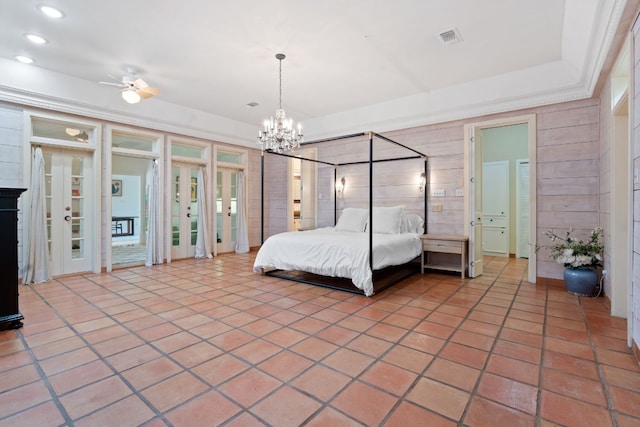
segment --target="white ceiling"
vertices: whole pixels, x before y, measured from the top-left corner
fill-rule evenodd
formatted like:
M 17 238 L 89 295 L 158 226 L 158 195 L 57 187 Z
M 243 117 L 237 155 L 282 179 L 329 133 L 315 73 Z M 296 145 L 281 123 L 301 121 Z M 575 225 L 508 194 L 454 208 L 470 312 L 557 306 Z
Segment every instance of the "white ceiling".
M 174 2 L 117 0 L 101 1 L 73 0 L 0 0 L 0 99 L 200 136 L 211 136 L 242 144 L 251 142 L 259 125 L 278 105 L 278 64 L 274 54 L 281 52 L 288 56 L 283 62 L 283 105 L 288 115 L 303 123 L 306 133 L 318 137 L 355 130 L 381 131 L 591 96 L 626 0 L 320 0 L 247 0 L 225 1 L 185 0 Z M 163 93 L 136 105 L 125 104 L 116 88 L 97 84 L 110 74 L 122 76 L 126 64 L 137 67 L 139 76 Z M 64 11 L 65 18 L 51 21 L 35 8 L 43 2 Z M 438 34 L 456 27 L 463 40 L 450 46 L 443 43 Z M 43 36 L 50 42 L 38 47 L 24 38 L 26 32 Z M 14 55 L 28 55 L 37 61 L 30 66 L 15 62 Z

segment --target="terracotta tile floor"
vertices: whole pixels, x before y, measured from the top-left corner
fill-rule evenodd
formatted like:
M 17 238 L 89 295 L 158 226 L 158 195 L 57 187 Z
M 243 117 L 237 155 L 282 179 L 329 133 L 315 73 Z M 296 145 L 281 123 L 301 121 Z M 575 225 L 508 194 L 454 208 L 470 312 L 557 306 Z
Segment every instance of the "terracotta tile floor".
M 603 300 L 570 296 L 559 283 L 525 283 L 526 260 L 487 258 L 484 276 L 471 280 L 451 274 L 418 274 L 371 298 L 252 274 L 253 255 L 229 254 L 209 260 L 187 260 L 159 266 L 122 269 L 109 274 L 65 276 L 51 282 L 20 288 L 20 308 L 25 317 L 24 328 L 0 332 L 0 426 L 214 426 L 382 425 L 389 426 L 640 426 L 640 367 L 626 344 L 626 321 L 608 316 Z

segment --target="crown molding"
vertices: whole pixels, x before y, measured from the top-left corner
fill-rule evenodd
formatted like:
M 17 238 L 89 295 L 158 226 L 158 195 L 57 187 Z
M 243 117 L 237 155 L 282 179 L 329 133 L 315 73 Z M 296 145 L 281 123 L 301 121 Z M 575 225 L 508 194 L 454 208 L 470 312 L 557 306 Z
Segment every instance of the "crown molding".
M 225 118 L 216 118 L 230 123 L 232 132 L 224 132 L 219 129 L 213 129 L 192 125 L 186 125 L 182 123 L 172 122 L 166 114 L 161 120 L 148 118 L 135 114 L 118 112 L 98 107 L 79 101 L 12 87 L 0 84 L 0 101 L 21 106 L 63 113 L 101 120 L 112 123 L 122 124 L 191 137 L 199 138 L 252 148 L 256 148 L 255 140 L 243 135 L 255 130 L 242 123 L 234 122 Z M 195 112 L 203 116 L 207 115 L 202 112 Z

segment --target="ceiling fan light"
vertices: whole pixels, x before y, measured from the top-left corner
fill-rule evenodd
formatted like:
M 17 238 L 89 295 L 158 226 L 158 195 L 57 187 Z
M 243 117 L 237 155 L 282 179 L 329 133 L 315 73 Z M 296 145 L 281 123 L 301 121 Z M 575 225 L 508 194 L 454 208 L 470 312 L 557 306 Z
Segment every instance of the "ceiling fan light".
M 141 98 L 139 94 L 134 90 L 129 89 L 122 92 L 122 97 L 127 103 L 134 104 L 139 102 Z
M 68 135 L 72 136 L 76 136 L 80 134 L 82 132 L 78 129 L 74 128 L 66 128 L 65 131 Z

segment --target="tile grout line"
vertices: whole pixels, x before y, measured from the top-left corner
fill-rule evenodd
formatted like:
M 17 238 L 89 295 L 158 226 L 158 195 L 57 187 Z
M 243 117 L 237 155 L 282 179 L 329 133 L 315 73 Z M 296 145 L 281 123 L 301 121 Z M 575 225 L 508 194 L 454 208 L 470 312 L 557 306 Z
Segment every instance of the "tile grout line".
M 123 376 L 121 371 L 115 369 L 113 365 L 94 348 L 93 344 L 87 341 L 83 334 L 77 331 L 73 324 L 69 323 L 66 318 L 61 315 L 56 307 L 50 306 L 59 318 L 63 319 L 63 321 L 85 344 L 97 357 L 103 363 L 131 390 L 133 394 L 144 402 L 146 406 L 169 426 L 172 425 L 165 418 L 162 413 L 143 396 L 140 390 L 133 386 L 127 378 Z M 82 296 L 76 291 L 63 282 L 57 282 L 62 286 L 75 295 L 83 299 L 105 316 L 112 320 L 129 332 L 139 337 L 136 333 L 122 323 L 115 319 L 109 314 L 104 312 L 102 308 L 98 306 L 92 301 Z M 98 408 L 93 411 L 81 416 L 78 420 L 85 418 L 129 397 L 128 395 L 103 407 Z M 66 391 L 63 395 L 77 391 L 89 385 L 96 384 L 105 379 L 102 378 L 72 390 Z M 90 280 L 82 275 L 83 278 L 113 294 L 114 292 L 105 288 L 103 285 Z M 48 305 L 48 301 L 36 290 L 32 290 Z M 143 338 L 144 342 L 150 345 L 152 344 Z M 57 357 L 66 353 L 62 353 L 53 357 Z
M 73 421 L 68 413 L 60 401 L 59 396 L 55 392 L 39 362 L 31 348 L 26 341 L 21 331 L 18 329 L 18 335 L 24 347 L 28 352 L 34 366 L 45 386 L 50 394 L 52 400 L 65 421 L 64 420 L 64 425 L 73 426 Z M 37 405 L 28 408 L 24 408 L 16 413 L 10 414 L 5 418 L 9 418 L 38 406 L 45 402 L 42 402 Z M 47 305 L 49 304 L 45 301 Z
M 545 293 L 544 304 L 544 316 L 542 328 L 541 351 L 539 364 L 538 383 L 536 398 L 536 427 L 541 427 L 543 418 L 541 413 L 542 407 L 542 399 L 544 375 L 544 365 L 546 353 L 546 341 L 548 313 L 549 293 L 549 281 L 545 279 L 545 284 L 544 289 Z
M 491 347 L 487 352 L 487 357 L 481 369 L 478 377 L 470 393 L 470 397 L 457 423 L 460 427 L 464 426 L 463 419 L 464 421 L 470 409 L 473 398 L 480 395 L 477 393 L 480 384 L 485 374 L 490 358 L 494 353 L 495 348 L 501 335 L 508 317 L 512 310 L 515 301 L 522 286 L 523 278 L 527 271 L 523 271 L 508 307 L 503 317 L 503 319 L 492 343 Z M 507 263 L 497 275 L 483 296 L 483 299 L 491 288 L 495 286 L 500 276 L 508 266 Z M 501 402 L 493 401 L 501 406 L 506 406 Z M 482 301 L 480 299 L 474 308 Z M 523 410 L 518 412 L 526 414 Z M 486 397 L 483 397 L 488 400 L 494 401 Z
M 586 297 L 578 296 L 581 315 L 584 322 L 589 340 L 589 344 L 593 354 L 597 369 L 599 382 L 603 389 L 603 393 L 607 404 L 607 409 L 610 415 L 612 424 L 613 427 L 618 427 L 617 412 L 607 383 L 605 377 L 599 357 L 597 347 L 594 342 L 590 326 L 589 325 L 589 321 L 585 312 L 583 301 Z

